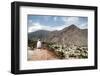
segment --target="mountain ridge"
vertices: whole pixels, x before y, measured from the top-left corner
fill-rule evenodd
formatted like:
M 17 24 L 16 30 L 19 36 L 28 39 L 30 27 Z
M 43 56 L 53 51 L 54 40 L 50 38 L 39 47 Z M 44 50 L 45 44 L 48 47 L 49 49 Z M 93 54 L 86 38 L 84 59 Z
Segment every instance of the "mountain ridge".
M 73 24 L 69 26 L 64 28 L 64 29 L 58 31 L 58 30 L 51 31 L 43 30 L 39 30 L 28 34 L 28 38 L 31 39 L 38 41 L 37 40 L 37 39 L 41 39 L 41 41 L 50 42 L 54 42 L 58 44 L 73 45 L 74 44 L 75 45 L 79 45 L 77 46 L 82 45 L 80 46 L 85 45 L 87 46 L 88 39 L 87 41 L 88 37 L 87 39 L 88 29 L 81 29 L 76 26 L 76 25 Z

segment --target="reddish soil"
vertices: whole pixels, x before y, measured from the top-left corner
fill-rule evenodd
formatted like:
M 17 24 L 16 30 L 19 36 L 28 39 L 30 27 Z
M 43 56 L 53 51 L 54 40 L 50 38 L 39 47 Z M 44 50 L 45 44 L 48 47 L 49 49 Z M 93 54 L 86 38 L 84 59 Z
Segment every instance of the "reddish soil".
M 28 60 L 49 60 L 58 59 L 58 58 L 54 52 L 52 51 L 50 51 L 46 49 L 33 49 L 35 50 L 31 51 L 31 59 Z M 28 55 L 30 55 L 29 53 Z M 28 49 L 28 51 L 29 51 L 29 50 Z

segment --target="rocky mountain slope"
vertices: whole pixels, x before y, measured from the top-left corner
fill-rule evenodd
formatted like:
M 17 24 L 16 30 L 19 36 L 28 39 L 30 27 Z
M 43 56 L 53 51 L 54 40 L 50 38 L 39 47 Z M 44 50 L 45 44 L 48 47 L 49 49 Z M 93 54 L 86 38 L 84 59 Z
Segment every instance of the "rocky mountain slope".
M 28 38 L 31 40 L 33 40 L 38 41 L 36 40 L 41 39 L 41 41 L 48 42 L 54 42 L 58 44 L 68 45 L 72 45 L 75 44 L 73 45 L 83 46 L 87 46 L 88 38 L 88 29 L 81 29 L 74 25 L 69 25 L 71 26 L 66 27 L 63 29 L 59 31 L 55 30 L 56 31 L 51 31 L 41 30 L 33 32 L 28 34 Z

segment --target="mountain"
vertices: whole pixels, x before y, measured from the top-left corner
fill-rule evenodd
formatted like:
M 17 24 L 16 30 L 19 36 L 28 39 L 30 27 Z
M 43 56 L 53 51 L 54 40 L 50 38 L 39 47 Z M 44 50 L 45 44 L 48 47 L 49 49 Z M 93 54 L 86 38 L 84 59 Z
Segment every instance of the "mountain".
M 87 36 L 88 32 L 88 29 L 81 29 L 74 25 L 69 25 L 71 26 L 66 27 L 63 29 L 59 31 L 56 30 L 54 31 L 38 30 L 40 31 L 33 32 L 29 34 L 28 35 L 29 39 L 35 39 L 33 40 L 41 39 L 42 41 L 49 42 L 54 42 L 58 44 L 71 45 L 75 44 L 73 45 L 83 46 L 87 46 L 88 38 L 88 34 Z
M 41 39 L 43 41 L 48 37 L 49 33 L 49 31 L 43 30 L 37 30 L 39 31 L 32 32 L 28 34 L 28 37 L 30 40 L 33 39 L 37 41 L 37 39 Z

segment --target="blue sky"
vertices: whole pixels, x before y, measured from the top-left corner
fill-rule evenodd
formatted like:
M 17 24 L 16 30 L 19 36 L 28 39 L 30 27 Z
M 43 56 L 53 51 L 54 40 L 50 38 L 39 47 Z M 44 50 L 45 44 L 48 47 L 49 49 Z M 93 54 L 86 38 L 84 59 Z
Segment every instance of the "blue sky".
M 71 16 L 51 16 L 37 15 L 28 15 L 27 22 L 28 20 L 28 31 L 29 33 L 32 32 L 39 30 L 45 30 L 52 31 L 57 30 L 61 30 L 66 27 L 71 26 L 69 25 L 74 24 L 78 27 L 82 29 L 83 29 L 87 28 L 88 24 L 88 18 L 87 17 L 83 17 Z

